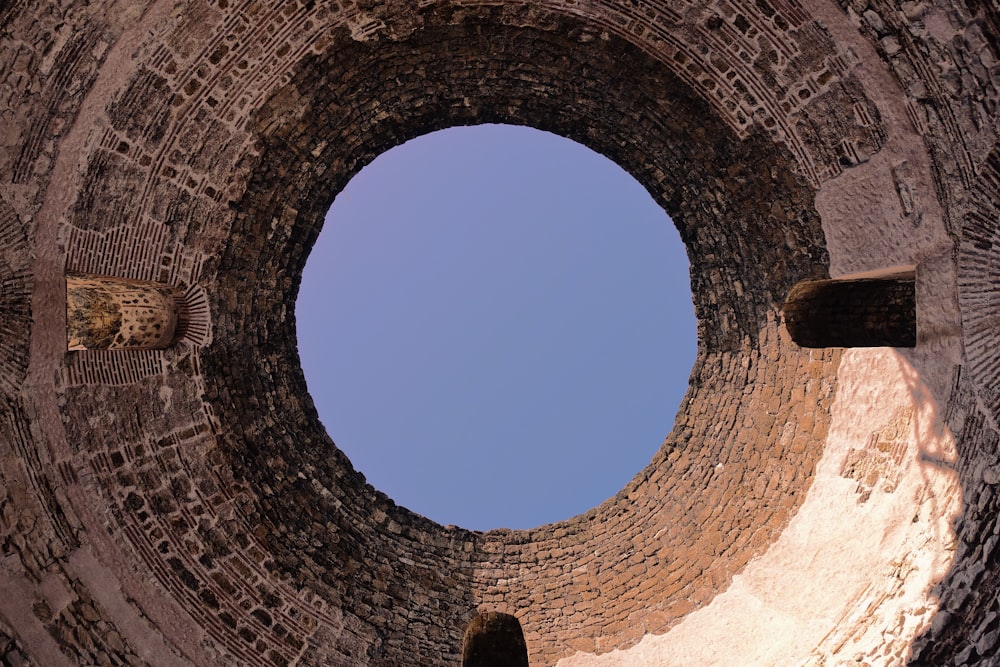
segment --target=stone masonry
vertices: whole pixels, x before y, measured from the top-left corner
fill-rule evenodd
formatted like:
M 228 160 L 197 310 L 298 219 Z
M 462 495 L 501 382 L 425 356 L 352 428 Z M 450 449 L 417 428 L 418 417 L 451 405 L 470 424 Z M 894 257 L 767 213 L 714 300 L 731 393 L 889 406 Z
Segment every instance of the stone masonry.
M 0 659 L 4 665 L 460 665 L 466 627 L 485 614 L 513 614 L 522 627 L 531 665 L 987 665 L 1000 663 L 1000 328 L 1000 12 L 990 0 L 9 0 L 0 7 Z M 475 532 L 418 517 L 366 483 L 326 433 L 307 392 L 295 344 L 294 304 L 304 263 L 333 198 L 363 166 L 394 145 L 439 128 L 480 123 L 513 123 L 561 134 L 604 154 L 632 174 L 673 218 L 688 249 L 700 345 L 685 399 L 659 453 L 619 494 L 581 515 L 530 530 Z M 793 284 L 902 266 L 915 267 L 916 339 L 914 348 L 803 349 L 790 340 L 781 309 Z M 168 286 L 179 304 L 173 341 L 161 349 L 67 350 L 67 276 L 80 274 Z

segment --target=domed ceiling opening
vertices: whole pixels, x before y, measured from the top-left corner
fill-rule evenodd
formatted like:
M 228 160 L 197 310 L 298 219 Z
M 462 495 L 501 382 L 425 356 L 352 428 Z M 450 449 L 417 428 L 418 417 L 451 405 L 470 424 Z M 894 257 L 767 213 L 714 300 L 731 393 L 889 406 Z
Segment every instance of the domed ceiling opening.
M 798 350 L 780 330 L 780 306 L 793 283 L 827 276 L 829 262 L 811 185 L 794 170 L 794 157 L 760 130 L 738 135 L 668 69 L 628 43 L 567 19 L 536 28 L 480 23 L 490 18 L 430 14 L 422 28 L 376 44 L 342 36 L 326 50 L 305 59 L 288 84 L 252 116 L 256 144 L 243 197 L 235 203 L 231 240 L 219 258 L 212 313 L 216 334 L 201 358 L 224 457 L 235 478 L 258 496 L 254 522 L 277 571 L 297 586 L 358 609 L 375 628 L 403 628 L 423 613 L 450 633 L 441 646 L 458 646 L 473 609 L 484 603 L 521 620 L 530 650 L 542 664 L 569 654 L 563 635 L 608 637 L 603 648 L 631 646 L 645 630 L 659 633 L 711 599 L 782 530 L 803 499 L 825 440 L 838 354 Z M 441 524 L 403 509 L 367 481 L 332 442 L 307 391 L 296 343 L 297 324 L 289 307 L 298 294 L 303 268 L 333 200 L 360 170 L 390 149 L 437 130 L 488 123 L 528 126 L 572 139 L 615 162 L 634 177 L 673 220 L 691 258 L 691 295 L 698 322 L 698 351 L 689 386 L 670 435 L 650 461 L 613 498 L 563 522 L 530 530 L 473 532 Z M 604 595 L 582 598 L 567 617 L 564 606 L 537 599 L 537 592 L 567 586 L 617 592 L 613 599 L 657 602 L 644 627 L 636 623 L 635 610 Z M 647 585 L 643 552 L 676 566 L 675 574 Z M 595 557 L 609 566 L 592 572 L 575 569 Z M 419 595 L 392 582 L 422 581 Z M 372 644 L 371 655 L 396 650 L 395 645 Z M 590 76 L 568 79 L 563 73 L 586 67 Z M 452 650 L 428 644 L 426 656 Z M 241 297 L 251 285 L 254 299 Z
M 473 609 L 502 602 L 522 623 L 528 644 L 540 663 L 553 662 L 569 648 L 552 639 L 567 634 L 610 637 L 604 647 L 632 645 L 643 632 L 631 607 L 608 600 L 658 601 L 645 627 L 657 633 L 710 600 L 781 531 L 802 500 L 824 443 L 838 356 L 799 350 L 780 332 L 780 305 L 795 282 L 828 275 L 828 258 L 810 184 L 795 173 L 793 157 L 761 131 L 739 136 L 665 67 L 634 46 L 568 19 L 539 28 L 486 24 L 489 16 L 458 18 L 429 14 L 421 30 L 375 44 L 344 35 L 322 52 L 307 57 L 286 86 L 254 113 L 252 129 L 258 136 L 243 197 L 236 203 L 230 241 L 219 258 L 212 309 L 216 336 L 201 358 L 206 396 L 217 416 L 220 447 L 235 479 L 258 495 L 253 521 L 278 571 L 295 585 L 360 610 L 374 628 L 407 628 L 410 619 L 425 615 L 452 633 L 441 645 L 458 646 Z M 611 499 L 562 523 L 533 530 L 472 533 L 411 514 L 370 486 L 331 441 L 308 394 L 296 344 L 296 323 L 291 310 L 306 260 L 334 198 L 363 167 L 396 146 L 439 129 L 485 123 L 523 125 L 568 137 L 607 157 L 634 176 L 673 220 L 692 260 L 691 293 L 698 321 L 698 354 L 678 419 L 659 452 Z M 538 600 L 537 591 L 575 586 L 618 593 L 582 598 L 568 617 L 563 604 Z M 645 552 L 676 566 L 675 574 L 646 585 Z M 581 574 L 579 563 L 596 558 L 609 566 Z M 507 576 L 494 563 L 502 552 L 503 567 L 525 575 Z M 383 583 L 422 581 L 419 596 L 409 586 Z M 452 650 L 429 644 L 426 656 Z M 588 77 L 564 76 L 587 67 Z
M 389 150 L 363 169 L 337 197 L 305 268 L 295 314 L 299 351 L 308 387 L 330 436 L 368 481 L 401 504 L 440 523 L 475 529 L 534 527 L 584 512 L 617 493 L 654 456 L 670 430 L 696 355 L 697 335 L 685 248 L 671 220 L 639 183 L 612 161 L 567 138 L 521 126 L 488 124 L 452 128 L 430 133 Z

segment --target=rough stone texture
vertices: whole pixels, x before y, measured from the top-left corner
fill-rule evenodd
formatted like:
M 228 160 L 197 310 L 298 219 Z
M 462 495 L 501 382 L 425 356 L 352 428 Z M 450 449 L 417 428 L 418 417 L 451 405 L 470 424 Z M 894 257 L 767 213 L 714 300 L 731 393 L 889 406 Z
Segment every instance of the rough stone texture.
M 1000 184 L 998 10 L 987 0 L 484 1 L 16 0 L 0 8 L 0 581 L 0 648 L 10 664 L 459 665 L 465 628 L 478 612 L 509 612 L 521 621 L 532 664 L 884 664 L 987 665 L 1000 654 L 996 525 L 1000 525 L 996 257 Z M 686 398 L 660 452 L 619 494 L 581 516 L 527 531 L 471 532 L 414 515 L 366 484 L 326 434 L 308 397 L 295 346 L 294 301 L 303 264 L 331 200 L 361 167 L 397 143 L 438 128 L 484 122 L 520 123 L 563 134 L 605 154 L 633 174 L 674 219 L 688 248 L 701 345 Z M 780 309 L 794 283 L 893 266 L 916 266 L 917 347 L 904 351 L 805 351 L 790 341 Z M 177 345 L 165 350 L 66 353 L 66 271 L 166 283 L 184 294 Z

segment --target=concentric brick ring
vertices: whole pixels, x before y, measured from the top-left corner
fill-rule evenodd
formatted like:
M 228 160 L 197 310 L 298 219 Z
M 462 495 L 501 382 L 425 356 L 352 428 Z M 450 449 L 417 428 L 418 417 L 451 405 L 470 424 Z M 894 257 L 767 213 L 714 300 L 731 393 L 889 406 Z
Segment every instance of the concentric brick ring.
M 220 412 L 227 452 L 238 476 L 261 489 L 268 486 L 265 543 L 278 562 L 292 560 L 287 572 L 323 595 L 343 595 L 348 607 L 382 608 L 371 595 L 379 580 L 398 581 L 398 595 L 376 622 L 403 628 L 409 615 L 437 616 L 445 627 L 461 631 L 475 603 L 495 595 L 521 619 L 535 656 L 551 661 L 566 650 L 547 643 L 545 635 L 586 636 L 601 628 L 620 647 L 634 642 L 642 628 L 662 632 L 693 606 L 704 604 L 783 528 L 803 494 L 822 446 L 834 382 L 816 383 L 796 398 L 784 377 L 832 376 L 836 369 L 836 354 L 812 356 L 795 348 L 779 330 L 781 301 L 795 280 L 826 274 L 822 236 L 810 189 L 794 172 L 792 159 L 759 133 L 740 140 L 665 67 L 619 38 L 605 36 L 572 19 L 557 20 L 543 29 L 490 24 L 487 17 L 469 16 L 456 23 L 431 15 L 420 30 L 397 41 L 357 42 L 344 32 L 325 51 L 301 62 L 288 88 L 267 105 L 258 122 L 261 151 L 233 228 L 247 242 L 230 246 L 220 261 L 214 316 L 223 341 L 204 354 L 209 401 L 234 407 Z M 336 192 L 369 160 L 402 141 L 446 126 L 482 122 L 525 124 L 575 139 L 612 158 L 637 177 L 674 218 L 689 249 L 701 345 L 690 391 L 673 432 L 654 461 L 617 497 L 581 517 L 532 531 L 477 534 L 435 526 L 371 491 L 332 446 L 305 396 L 289 311 L 306 253 Z M 350 589 L 340 581 L 309 581 L 301 572 L 314 568 L 333 573 L 351 563 Z M 575 591 L 574 614 L 567 617 L 562 596 L 547 604 L 536 599 L 538 589 Z M 825 407 L 809 411 L 810 429 L 781 438 L 804 405 Z M 261 232 L 290 209 L 297 213 L 279 238 Z M 658 583 L 646 576 L 650 563 L 647 555 L 675 572 Z M 770 213 L 775 204 L 796 213 L 792 232 Z M 495 571 L 533 571 L 498 585 Z M 269 406 L 257 419 L 246 419 L 255 403 Z M 428 541 L 455 545 L 451 550 L 425 549 Z M 244 381 L 269 365 L 271 376 Z M 749 401 L 743 393 L 756 384 L 761 390 Z M 414 590 L 414 581 L 426 581 L 431 590 Z M 640 614 L 634 605 L 645 598 L 648 608 Z M 724 416 L 724 428 L 705 411 Z M 294 100 L 294 115 L 279 104 Z M 253 298 L 231 297 L 250 288 Z M 782 443 L 758 450 L 759 441 Z M 588 77 L 562 76 L 583 69 Z M 608 598 L 630 600 L 618 608 Z

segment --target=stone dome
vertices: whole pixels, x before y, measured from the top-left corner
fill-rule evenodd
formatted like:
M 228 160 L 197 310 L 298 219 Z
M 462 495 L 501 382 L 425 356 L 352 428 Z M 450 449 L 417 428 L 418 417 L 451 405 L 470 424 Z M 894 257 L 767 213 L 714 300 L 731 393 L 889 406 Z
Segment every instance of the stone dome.
M 982 665 L 1000 662 L 1000 496 L 1000 281 L 1000 13 L 990 0 L 536 0 L 96 0 L 13 0 L 0 9 L 0 602 L 0 663 L 12 665 L 460 665 L 466 631 L 482 615 L 518 621 L 531 665 Z M 483 123 L 521 124 L 563 135 L 606 155 L 634 176 L 673 219 L 689 252 L 699 352 L 674 428 L 651 463 L 614 497 L 578 517 L 529 530 L 470 531 L 417 516 L 366 483 L 328 436 L 308 395 L 296 348 L 294 305 L 304 263 L 333 198 L 362 167 L 389 148 L 436 129 Z M 795 284 L 901 267 L 914 273 L 917 326 L 915 347 L 799 347 L 784 326 L 783 303 Z M 67 350 L 67 276 L 92 276 L 170 295 L 172 345 Z

